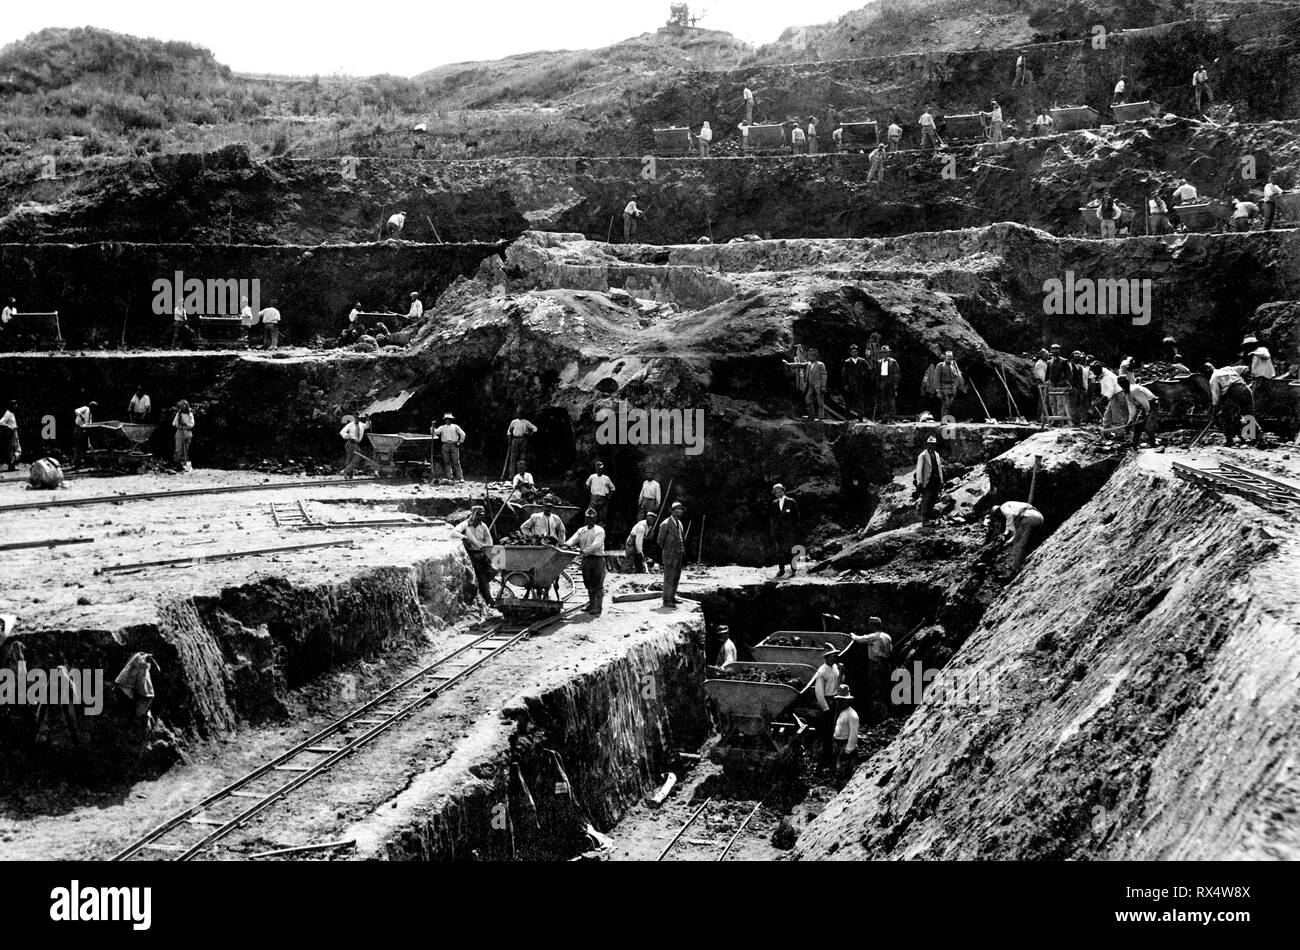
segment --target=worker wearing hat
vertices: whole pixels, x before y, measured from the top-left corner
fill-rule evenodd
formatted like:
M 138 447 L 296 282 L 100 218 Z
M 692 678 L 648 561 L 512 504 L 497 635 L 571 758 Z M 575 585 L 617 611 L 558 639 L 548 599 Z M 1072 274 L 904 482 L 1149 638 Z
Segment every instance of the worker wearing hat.
M 406 316 L 406 320 L 408 324 L 415 322 L 423 317 L 424 308 L 418 292 L 411 292 L 409 296 L 410 302 L 408 314 Z
M 681 520 L 684 513 L 684 505 L 679 501 L 672 504 L 669 516 L 658 526 L 657 539 L 661 554 L 663 573 L 662 596 L 662 606 L 669 608 L 677 607 L 676 593 L 682 570 L 685 553 L 685 529 Z
M 860 718 L 853 705 L 854 697 L 848 685 L 842 684 L 836 694 L 832 708 L 832 714 L 835 718 L 832 734 L 834 747 L 833 766 L 838 781 L 844 781 L 852 771 L 855 761 L 858 742 Z
M 1055 342 L 1051 347 L 1051 356 L 1047 369 L 1049 416 L 1072 419 L 1069 401 L 1069 392 L 1072 388 L 1073 365 L 1062 353 L 1062 346 Z M 1063 389 L 1067 392 L 1058 392 Z
M 716 659 L 716 666 L 725 667 L 728 663 L 737 661 L 737 649 L 730 636 L 730 628 L 726 625 L 718 625 L 717 633 L 721 643 Z
M 848 681 L 857 697 L 856 708 L 871 723 L 888 717 L 892 646 L 892 639 L 885 630 L 882 619 L 874 615 L 868 618 L 866 634 L 850 633 L 850 643 L 840 655 Z
M 585 513 L 585 525 L 580 528 L 565 542 L 565 546 L 579 551 L 581 558 L 581 572 L 588 596 L 585 612 L 593 616 L 600 616 L 603 608 L 604 586 L 606 575 L 605 548 L 605 530 L 597 522 L 597 511 L 589 507 Z
M 814 693 L 820 719 L 821 747 L 821 755 L 823 762 L 827 762 L 831 756 L 832 741 L 835 723 L 835 715 L 832 705 L 839 691 L 844 679 L 843 669 L 839 662 L 839 652 L 834 646 L 827 644 L 823 657 L 823 663 L 816 672 L 814 679 Z
M 944 480 L 942 461 L 938 453 L 938 440 L 932 435 L 927 438 L 924 449 L 919 453 L 913 478 L 914 484 L 914 496 L 919 496 L 920 500 L 918 509 L 922 520 L 922 526 L 927 529 L 931 528 L 934 515 L 934 508 L 937 503 Z
M 182 399 L 178 404 L 172 423 L 175 430 L 175 449 L 174 460 L 179 471 L 191 471 L 190 450 L 195 422 L 195 417 L 187 401 Z
M 494 545 L 489 526 L 484 521 L 484 507 L 480 505 L 473 505 L 468 518 L 453 527 L 453 535 L 461 538 L 475 575 L 479 592 L 485 602 L 490 605 L 494 603 L 490 589 L 490 582 L 494 572 L 490 562 L 489 549 Z
M 877 406 L 878 420 L 883 423 L 893 423 L 896 411 L 896 399 L 899 381 L 899 365 L 892 355 L 891 348 L 884 344 L 880 349 L 880 358 L 874 373 L 876 380 Z
M 1259 346 L 1247 354 L 1250 361 L 1249 366 L 1250 375 L 1254 378 L 1263 378 L 1270 379 L 1275 378 L 1276 374 L 1270 352 L 1265 346 Z
M 467 438 L 464 430 L 456 424 L 454 415 L 448 411 L 443 418 L 442 425 L 431 426 L 431 433 L 434 438 L 435 445 L 440 446 L 442 464 L 445 471 L 446 480 L 451 481 L 454 473 L 455 482 L 464 482 L 459 450 Z M 431 456 L 430 482 L 434 480 L 438 465 L 437 456 Z
M 83 452 L 88 453 L 93 447 L 90 427 L 93 423 L 94 410 L 98 407 L 97 401 L 91 400 L 85 405 L 78 408 L 74 411 L 74 422 L 76 438 L 74 445 L 74 464 L 79 464 Z
M 637 232 L 637 223 L 644 213 L 637 205 L 638 195 L 632 193 L 623 213 L 623 243 L 631 243 Z
M 800 535 L 800 523 L 801 517 L 798 504 L 795 499 L 787 495 L 783 485 L 778 483 L 772 487 L 773 501 L 769 507 L 769 533 L 774 563 L 779 567 L 777 577 L 783 577 L 788 563 L 792 574 L 797 573 L 797 563 L 793 558 Z

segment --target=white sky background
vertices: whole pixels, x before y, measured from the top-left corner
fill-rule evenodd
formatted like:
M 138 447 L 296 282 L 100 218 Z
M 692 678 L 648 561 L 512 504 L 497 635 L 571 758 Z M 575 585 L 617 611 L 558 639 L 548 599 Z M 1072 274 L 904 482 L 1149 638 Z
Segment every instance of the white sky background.
M 445 63 L 496 58 L 542 49 L 584 49 L 601 47 L 664 26 L 669 16 L 669 0 L 408 0 L 221 0 L 215 3 L 185 0 L 59 0 L 50 4 L 28 0 L 6 0 L 0 27 L 0 47 L 46 27 L 93 26 L 134 35 L 192 42 L 210 48 L 218 61 L 240 72 L 310 75 L 342 72 L 354 75 L 385 73 L 408 76 Z M 727 31 L 755 45 L 774 41 L 786 26 L 821 24 L 867 4 L 870 0 L 800 0 L 795 4 L 772 0 L 696 0 L 690 4 L 693 15 L 704 15 L 698 26 Z

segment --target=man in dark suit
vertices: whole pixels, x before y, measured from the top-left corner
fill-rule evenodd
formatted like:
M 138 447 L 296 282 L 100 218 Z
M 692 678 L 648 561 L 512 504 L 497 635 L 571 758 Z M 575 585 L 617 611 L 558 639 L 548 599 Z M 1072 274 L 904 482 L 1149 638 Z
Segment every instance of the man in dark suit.
M 774 559 L 779 568 L 777 577 L 784 576 L 787 562 L 790 562 L 791 572 L 795 573 L 797 569 L 791 561 L 793 543 L 798 539 L 800 515 L 797 503 L 794 499 L 786 495 L 783 485 L 777 483 L 773 488 L 774 500 L 769 509 L 769 527 Z
M 676 592 L 682 569 L 684 558 L 684 540 L 685 532 L 681 520 L 684 509 L 682 502 L 673 502 L 670 515 L 659 527 L 657 537 L 662 560 L 663 576 L 663 597 L 662 602 L 664 607 L 677 607 Z

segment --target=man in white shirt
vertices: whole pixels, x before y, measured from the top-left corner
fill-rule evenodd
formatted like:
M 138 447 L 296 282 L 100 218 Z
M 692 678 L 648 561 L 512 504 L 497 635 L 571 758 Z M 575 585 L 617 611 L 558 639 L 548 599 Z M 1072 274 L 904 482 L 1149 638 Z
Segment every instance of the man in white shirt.
M 278 347 L 279 329 L 281 318 L 280 312 L 275 305 L 276 301 L 271 301 L 271 305 L 261 310 L 259 316 L 263 329 L 263 347 L 273 350 Z
M 896 118 L 892 118 L 888 126 L 887 132 L 888 148 L 889 151 L 897 151 L 900 146 L 903 129 L 898 123 Z
M 250 305 L 247 297 L 241 297 L 241 308 L 240 312 L 241 328 L 241 340 L 244 345 L 248 343 L 252 326 L 256 325 L 257 319 Z
M 623 214 L 623 235 L 624 243 L 631 243 L 637 232 L 638 221 L 645 213 L 637 206 L 638 196 L 633 194 L 625 207 Z
M 1049 351 L 1041 348 L 1038 358 L 1034 364 L 1033 371 L 1040 398 L 1039 402 L 1040 412 L 1040 422 L 1044 422 L 1049 414 L 1048 399 L 1049 384 L 1048 379 L 1048 369 L 1051 357 Z
M 1149 435 L 1153 447 L 1158 446 L 1157 437 L 1159 426 L 1158 401 L 1156 396 L 1144 386 L 1134 383 L 1126 376 L 1120 376 L 1118 382 L 1128 399 L 1129 410 L 1128 427 L 1133 432 L 1132 445 L 1133 449 L 1140 449 L 1143 434 Z
M 1026 83 L 1025 76 L 1025 59 L 1023 53 L 1020 53 L 1017 58 L 1015 68 L 1015 76 L 1013 81 L 1013 85 L 1022 85 Z
M 648 563 L 651 559 L 647 555 L 645 546 L 647 538 L 653 538 L 656 519 L 655 511 L 648 511 L 642 520 L 638 521 L 629 534 L 625 542 L 625 553 L 633 564 L 635 573 L 647 573 Z
M 534 478 L 527 470 L 527 463 L 521 459 L 516 465 L 516 470 L 511 482 L 511 493 L 507 501 L 514 502 L 521 501 L 527 503 L 533 496 L 536 488 Z
M 407 326 L 421 319 L 424 313 L 424 308 L 418 292 L 411 292 L 409 296 L 410 302 L 408 314 L 406 316 Z
M 605 530 L 596 522 L 597 514 L 594 508 L 589 508 L 585 515 L 586 520 L 585 525 L 566 541 L 565 546 L 577 549 L 581 554 L 581 569 L 583 580 L 588 592 L 588 602 L 584 609 L 586 613 L 599 617 L 602 612 L 606 572 L 604 544 L 605 540 Z
M 791 131 L 791 146 L 792 154 L 805 154 L 807 147 L 807 138 L 804 130 L 800 125 L 795 125 Z
M 565 542 L 565 531 L 563 521 L 554 511 L 553 497 L 548 494 L 542 501 L 542 511 L 534 513 L 521 527 L 521 531 L 525 536 L 538 542 L 559 545 Z
M 369 427 L 367 414 L 363 413 L 348 420 L 340 431 L 340 435 L 345 441 L 345 466 L 340 474 L 349 479 L 353 477 L 357 467 L 364 459 L 360 452 L 360 446 Z
M 1276 213 L 1276 201 L 1283 194 L 1283 190 L 1276 182 L 1276 177 L 1270 174 L 1269 181 L 1265 184 L 1262 205 L 1264 224 L 1264 230 L 1271 230 Z
M 814 690 L 816 703 L 820 712 L 822 741 L 822 762 L 829 761 L 835 724 L 835 719 L 831 709 L 831 702 L 839 692 L 843 677 L 842 670 L 838 662 L 838 651 L 829 646 L 824 655 L 824 662 L 818 669 L 814 678 Z
M 855 761 L 858 742 L 860 720 L 858 714 L 852 705 L 854 698 L 848 686 L 841 685 L 835 697 L 831 714 L 835 719 L 832 733 L 834 749 L 833 766 L 837 781 L 843 782 L 852 772 Z
M 843 126 L 839 126 L 833 130 L 831 134 L 832 142 L 832 151 L 839 152 L 843 150 Z
M 716 657 L 715 665 L 719 667 L 726 667 L 727 663 L 737 662 L 737 649 L 730 636 L 729 626 L 719 625 L 717 631 L 722 640 L 722 644 Z
M 0 312 L 0 332 L 11 322 L 11 320 L 19 314 L 16 305 L 16 299 L 11 297 L 8 302 Z
M 702 158 L 708 158 L 710 153 L 710 147 L 713 135 L 709 122 L 705 121 L 697 138 L 699 150 L 699 156 Z
M 1173 194 L 1178 205 L 1188 204 L 1194 202 L 1198 199 L 1198 190 L 1188 181 L 1184 180 L 1179 187 L 1174 190 Z
M 479 505 L 474 505 L 468 518 L 453 527 L 453 534 L 461 538 L 475 574 L 477 586 L 481 596 L 488 605 L 494 604 L 490 589 L 490 582 L 494 574 L 491 564 L 488 550 L 494 543 L 488 525 L 483 522 L 484 507 Z
M 1054 128 L 1054 120 L 1047 109 L 1040 110 L 1034 123 L 1039 136 L 1043 136 L 1050 135 Z
M 1193 74 L 1192 83 L 1194 93 L 1196 113 L 1203 113 L 1205 103 L 1212 101 L 1212 90 L 1209 83 L 1208 72 L 1203 65 L 1199 65 Z
M 866 181 L 869 183 L 873 181 L 883 183 L 883 177 L 884 161 L 887 150 L 884 144 L 879 144 L 869 153 L 869 160 L 870 164 Z
M 405 212 L 399 212 L 390 216 L 387 222 L 387 227 L 393 230 L 395 236 L 401 232 L 404 227 L 406 216 Z
M 465 431 L 455 423 L 455 416 L 451 413 L 446 413 L 440 426 L 430 427 L 435 443 L 440 446 L 442 463 L 447 481 L 454 480 L 458 482 L 464 481 L 460 458 L 460 448 L 466 438 Z M 436 455 L 431 461 L 431 482 L 437 467 Z
M 74 455 L 74 465 L 79 464 L 82 452 L 89 452 L 93 447 L 89 426 L 93 423 L 93 410 L 97 409 L 97 402 L 92 400 L 85 405 L 76 409 L 74 413 L 74 422 L 76 433 L 76 441 Z
M 638 496 L 637 513 L 642 514 L 652 512 L 657 515 L 662 504 L 662 496 L 660 484 L 652 471 L 647 471 Z
M 1163 235 L 1168 231 L 1167 222 L 1168 208 L 1157 188 L 1151 191 L 1148 197 L 1148 210 L 1147 231 L 1148 235 Z
M 1009 501 L 991 510 L 988 519 L 988 533 L 985 539 L 995 544 L 994 555 L 1010 542 L 1011 547 L 1008 579 L 1018 573 L 1028 550 L 1031 540 L 1040 533 L 1044 523 L 1043 515 L 1034 507 L 1026 502 Z
M 935 506 L 939 499 L 945 479 L 942 462 L 937 450 L 937 439 L 933 436 L 928 436 L 923 450 L 918 456 L 913 476 L 914 494 L 920 498 L 919 509 L 923 529 L 932 527 Z
M 1114 89 L 1112 101 L 1112 105 L 1119 104 L 1123 104 L 1126 100 L 1126 77 L 1121 75 Z
M 524 409 L 519 407 L 514 418 L 507 426 L 508 451 L 505 471 L 514 472 L 519 462 L 527 460 L 529 438 L 538 431 L 536 426 L 524 417 Z
M 1250 359 L 1249 371 L 1252 378 L 1262 378 L 1271 379 L 1276 377 L 1276 371 L 1272 360 L 1270 351 L 1264 346 L 1260 346 L 1245 355 Z
M 171 342 L 171 346 L 173 349 L 177 348 L 182 337 L 187 332 L 187 312 L 182 302 L 178 303 L 173 312 L 173 318 Z
M 1125 394 L 1119 384 L 1117 375 L 1099 362 L 1094 362 L 1091 367 L 1092 372 L 1097 379 L 1100 395 L 1100 399 L 1097 407 L 1102 417 L 1102 437 L 1108 437 L 1126 424 L 1127 418 L 1127 402 Z
M 1248 200 L 1232 198 L 1234 210 L 1230 220 L 1231 225 L 1234 230 L 1240 232 L 1250 231 L 1250 223 L 1260 212 L 1258 205 Z
M 151 399 L 144 391 L 143 387 L 137 387 L 135 394 L 130 400 L 128 406 L 128 415 L 129 421 L 138 423 L 147 421 L 151 411 Z
M 992 100 L 990 110 L 987 114 L 990 121 L 989 126 L 988 141 L 995 143 L 1003 142 L 1003 114 L 1000 106 L 996 100 Z
M 594 473 L 589 476 L 585 483 L 590 495 L 589 507 L 596 512 L 598 522 L 603 524 L 607 517 L 608 504 L 615 489 L 614 483 L 604 472 L 603 462 L 596 461 Z
M 1216 369 L 1213 364 L 1206 362 L 1203 369 L 1208 378 L 1212 404 L 1212 418 L 1217 416 L 1225 441 L 1225 446 L 1232 446 L 1236 438 L 1241 437 L 1241 417 L 1253 411 L 1253 394 L 1242 375 L 1241 368 L 1228 366 Z
M 752 124 L 755 102 L 754 92 L 747 86 L 743 90 L 743 97 L 745 109 L 745 124 Z
M 921 148 L 925 149 L 928 145 L 931 149 L 937 147 L 937 129 L 931 109 L 933 104 L 927 104 L 926 109 L 920 117 L 917 124 L 920 126 L 922 139 Z

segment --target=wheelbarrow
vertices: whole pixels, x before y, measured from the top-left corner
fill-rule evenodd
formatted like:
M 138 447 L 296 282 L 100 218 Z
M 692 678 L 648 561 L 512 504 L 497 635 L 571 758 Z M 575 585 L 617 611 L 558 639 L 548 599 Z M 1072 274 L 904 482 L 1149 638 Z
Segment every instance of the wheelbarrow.
M 1094 109 L 1087 106 L 1066 106 L 1052 109 L 1050 113 L 1054 121 L 1054 127 L 1059 132 L 1075 131 L 1097 127 L 1101 115 Z
M 112 421 L 84 425 L 84 430 L 112 432 L 111 440 L 118 443 L 115 447 L 87 449 L 87 457 L 101 466 L 117 470 L 138 472 L 152 456 L 144 447 L 152 437 L 157 425 Z
M 417 454 L 413 452 L 407 453 L 408 457 L 399 459 L 398 455 L 405 446 L 428 446 L 433 444 L 433 436 L 425 433 L 398 433 L 388 434 L 369 432 L 368 436 L 374 453 L 374 462 L 379 476 L 392 477 L 403 474 L 403 470 L 412 467 L 424 467 L 427 463 L 428 452 L 421 449 L 415 459 L 408 456 Z
M 721 677 L 705 679 L 704 691 L 717 706 L 722 718 L 722 735 L 709 757 L 729 771 L 769 771 L 779 765 L 793 761 L 798 739 L 808 726 L 795 715 L 790 722 L 779 722 L 779 718 L 792 709 L 807 690 L 816 674 L 813 667 L 799 664 L 783 664 L 732 662 L 722 668 L 728 672 L 768 672 L 785 680 L 764 682 Z M 793 681 L 806 684 L 800 689 L 792 686 Z
M 574 581 L 566 572 L 579 553 L 550 545 L 495 545 L 487 549 L 490 565 L 496 573 L 496 588 L 494 596 L 498 609 L 512 619 L 557 613 L 574 591 Z
M 841 651 L 852 642 L 850 634 L 839 632 L 813 631 L 776 631 L 751 648 L 751 653 L 757 662 L 785 665 L 807 665 L 815 668 L 821 664 L 827 645 Z M 797 646 L 789 641 L 799 641 Z
M 1190 231 L 1199 231 L 1203 232 L 1220 230 L 1228 219 L 1229 213 L 1226 205 L 1210 199 L 1205 199 L 1185 204 L 1175 205 L 1169 209 L 1181 225 Z

